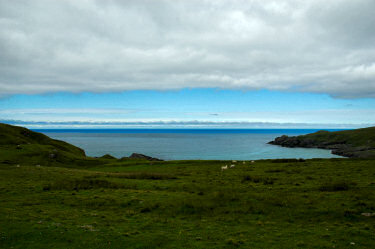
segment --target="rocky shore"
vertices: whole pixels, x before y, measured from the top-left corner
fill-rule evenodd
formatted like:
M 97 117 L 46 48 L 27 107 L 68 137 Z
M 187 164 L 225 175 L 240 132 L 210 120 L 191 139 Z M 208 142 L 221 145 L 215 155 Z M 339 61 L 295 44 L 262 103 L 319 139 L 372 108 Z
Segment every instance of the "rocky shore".
M 320 131 L 310 134 L 290 137 L 285 135 L 275 138 L 275 140 L 269 142 L 269 144 L 278 145 L 292 148 L 296 147 L 328 149 L 332 151 L 332 154 L 354 158 L 371 158 L 375 157 L 375 131 L 374 127 L 355 130 L 341 131 L 336 132 Z

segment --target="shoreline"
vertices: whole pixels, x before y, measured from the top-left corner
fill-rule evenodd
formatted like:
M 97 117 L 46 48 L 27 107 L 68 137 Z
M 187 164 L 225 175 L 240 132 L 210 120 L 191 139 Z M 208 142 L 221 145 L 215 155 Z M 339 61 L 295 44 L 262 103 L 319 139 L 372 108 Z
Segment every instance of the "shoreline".
M 371 158 L 375 157 L 375 143 L 373 137 L 375 133 L 375 127 L 366 128 L 355 130 L 350 130 L 334 132 L 324 131 L 324 130 L 309 134 L 296 136 L 290 136 L 284 135 L 276 138 L 272 141 L 268 142 L 268 144 L 291 148 L 314 148 L 331 150 L 331 154 L 352 158 Z

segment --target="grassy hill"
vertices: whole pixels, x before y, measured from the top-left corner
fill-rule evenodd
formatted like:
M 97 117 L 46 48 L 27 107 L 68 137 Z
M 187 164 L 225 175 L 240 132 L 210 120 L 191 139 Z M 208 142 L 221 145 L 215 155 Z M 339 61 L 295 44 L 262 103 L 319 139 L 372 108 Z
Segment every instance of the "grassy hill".
M 21 127 L 4 124 L 0 124 L 0 162 L 4 164 L 23 164 L 34 165 L 57 166 L 71 167 L 75 166 L 96 165 L 101 163 L 99 159 L 86 157 L 84 150 L 68 143 L 50 138 L 43 134 Z
M 248 161 L 150 161 L 142 159 L 118 159 L 110 157 L 96 158 L 85 157 L 83 151 L 76 147 L 24 129 L 5 125 L 0 127 L 8 132 L 1 132 L 0 161 L 0 248 L 197 248 L 375 248 L 375 180 L 375 159 L 330 159 L 298 160 L 288 159 Z M 57 152 L 62 157 L 50 158 L 50 152 Z M 232 164 L 236 167 L 222 170 L 222 166 Z
M 365 128 L 353 130 L 338 131 L 336 132 L 320 131 L 310 134 L 292 137 L 284 136 L 279 137 L 269 143 L 286 147 L 296 147 L 319 148 L 328 149 L 332 150 L 332 153 L 348 157 L 367 158 L 375 158 L 375 127 L 368 127 L 370 128 Z

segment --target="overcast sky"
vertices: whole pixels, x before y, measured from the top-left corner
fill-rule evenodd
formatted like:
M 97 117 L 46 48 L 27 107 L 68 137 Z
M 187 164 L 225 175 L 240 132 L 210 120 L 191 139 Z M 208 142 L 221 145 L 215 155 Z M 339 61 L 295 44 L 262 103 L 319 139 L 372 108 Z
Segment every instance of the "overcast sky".
M 227 1 L 171 1 L 136 1 L 38 0 L 0 0 L 0 93 L 5 94 L 56 92 L 60 91 L 83 92 L 112 92 L 133 89 L 173 89 L 203 87 L 215 87 L 229 89 L 264 89 L 325 93 L 341 98 L 375 97 L 375 0 L 327 0 Z
M 353 123 L 375 122 L 375 118 L 369 118 L 369 112 L 375 105 L 375 0 L 274 0 L 221 1 L 185 0 L 124 1 L 78 0 L 0 0 L 0 99 L 0 119 L 17 119 L 17 115 L 11 115 L 17 106 L 20 113 L 25 113 L 28 101 L 38 99 L 39 94 L 84 93 L 101 93 L 104 99 L 110 99 L 110 93 L 119 93 L 126 97 L 133 91 L 141 90 L 144 99 L 154 95 L 153 91 L 170 91 L 180 93 L 187 89 L 221 89 L 225 91 L 255 92 L 260 90 L 265 95 L 259 98 L 269 102 L 273 92 L 316 95 L 315 104 L 322 98 L 331 98 L 330 103 L 342 99 L 350 102 L 340 102 L 338 109 L 345 110 L 345 115 L 334 108 L 320 106 L 315 109 L 315 114 L 304 118 L 296 111 L 295 118 L 286 119 L 287 101 L 281 103 L 285 108 L 277 113 L 264 111 L 262 105 L 256 106 L 247 103 L 252 112 L 245 114 L 235 110 L 241 103 L 234 98 L 228 102 L 232 109 L 220 112 L 226 106 L 224 102 L 206 113 L 206 118 L 196 112 L 190 119 L 219 119 L 227 115 L 225 120 L 258 120 L 288 122 L 312 122 L 320 117 L 317 113 L 325 113 L 318 122 L 330 122 L 345 123 L 345 116 L 356 115 L 357 119 L 349 121 Z M 150 114 L 127 116 L 122 119 L 169 119 L 171 115 L 157 115 L 152 107 L 162 102 L 155 102 L 146 108 Z M 73 109 L 64 114 L 57 110 L 50 111 L 59 104 L 45 100 L 38 108 L 66 117 Z M 94 115 L 93 98 L 87 98 L 85 106 L 79 105 L 71 107 Z M 177 117 L 190 112 L 188 105 L 184 111 L 165 107 L 156 111 L 173 113 Z M 107 108 L 137 109 L 133 105 L 115 103 Z M 195 92 L 185 92 L 182 98 L 194 98 Z M 299 95 L 287 95 L 292 99 L 300 99 Z M 222 115 L 212 116 L 211 111 Z M 32 97 L 18 97 L 26 94 Z M 235 119 L 232 113 L 237 113 Z

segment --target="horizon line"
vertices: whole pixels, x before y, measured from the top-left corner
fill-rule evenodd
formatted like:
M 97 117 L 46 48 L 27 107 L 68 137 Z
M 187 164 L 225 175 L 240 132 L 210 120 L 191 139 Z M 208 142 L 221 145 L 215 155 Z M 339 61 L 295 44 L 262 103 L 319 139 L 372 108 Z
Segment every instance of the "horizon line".
M 0 120 L 0 123 L 4 123 L 12 125 L 23 126 L 35 129 L 83 129 L 135 129 L 183 129 L 276 129 L 280 128 L 287 129 L 310 129 L 328 128 L 335 129 L 362 128 L 375 126 L 375 124 L 365 123 L 357 124 L 323 123 L 298 123 L 288 122 L 284 123 L 278 122 L 261 122 L 239 121 L 201 121 L 197 120 L 185 121 L 125 121 L 107 121 L 109 122 L 101 121 L 34 121 L 14 120 Z

